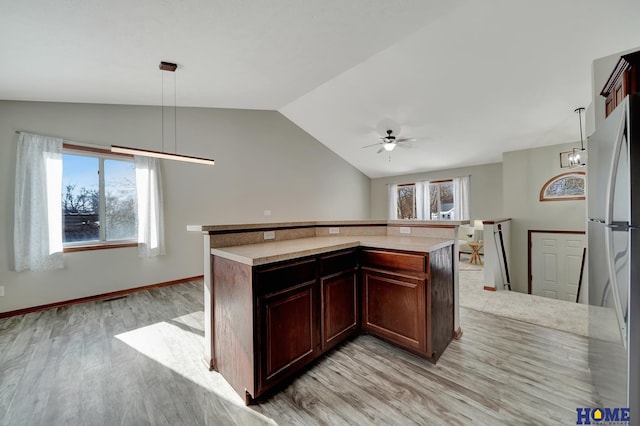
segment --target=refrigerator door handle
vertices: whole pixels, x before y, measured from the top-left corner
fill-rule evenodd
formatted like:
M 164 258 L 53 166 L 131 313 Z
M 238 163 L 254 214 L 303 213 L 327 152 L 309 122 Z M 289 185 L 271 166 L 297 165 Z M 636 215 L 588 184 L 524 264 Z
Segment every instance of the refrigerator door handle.
M 623 311 L 621 304 L 618 285 L 617 275 L 615 269 L 615 257 L 614 248 L 612 242 L 614 229 L 610 227 L 605 227 L 605 240 L 607 255 L 607 262 L 609 278 L 609 282 L 611 283 L 611 292 L 613 296 L 615 311 L 619 326 L 620 336 L 625 348 L 627 347 L 627 339 L 626 324 Z
M 610 168 L 607 189 L 605 220 L 606 224 L 611 224 L 614 220 L 613 215 L 615 192 L 616 178 L 619 165 L 622 147 L 626 138 L 627 110 L 627 103 L 623 103 L 624 108 L 618 128 L 615 145 Z
M 629 222 L 614 222 L 607 225 L 605 225 L 605 226 L 613 231 L 627 231 L 632 228 L 631 227 L 628 223 Z

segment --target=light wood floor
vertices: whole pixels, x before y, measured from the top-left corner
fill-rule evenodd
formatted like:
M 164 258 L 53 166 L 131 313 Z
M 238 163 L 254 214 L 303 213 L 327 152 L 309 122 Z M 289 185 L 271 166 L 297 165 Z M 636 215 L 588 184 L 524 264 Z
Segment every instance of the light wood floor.
M 587 366 L 587 338 L 462 308 L 463 339 L 451 343 L 436 366 L 370 336 L 361 336 L 332 351 L 285 389 L 257 405 L 248 408 L 217 373 L 207 371 L 201 360 L 203 352 L 203 316 L 202 281 L 137 293 L 111 302 L 95 302 L 0 320 L 0 425 L 108 424 L 217 425 L 277 424 L 386 424 L 466 424 L 575 424 L 575 408 L 594 406 L 593 390 Z

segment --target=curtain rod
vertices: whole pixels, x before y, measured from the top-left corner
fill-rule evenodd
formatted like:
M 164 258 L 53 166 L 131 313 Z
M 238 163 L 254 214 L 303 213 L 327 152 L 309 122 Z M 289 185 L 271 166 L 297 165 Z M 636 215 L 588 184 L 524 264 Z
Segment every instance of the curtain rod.
M 471 173 L 468 175 L 454 176 L 454 177 L 446 179 L 423 180 L 416 180 L 415 182 L 403 183 L 386 183 L 385 186 L 394 185 L 411 185 L 416 183 L 417 182 L 425 182 L 438 183 L 442 182 L 451 181 L 456 178 L 467 177 L 472 177 Z
M 63 138 L 59 138 L 61 139 L 66 143 L 82 146 L 85 146 L 91 148 L 96 148 L 100 149 L 109 150 L 109 146 L 95 144 L 91 143 L 83 142 L 76 141 Z M 34 133 L 17 130 L 15 130 L 15 134 L 19 135 L 23 133 L 29 133 L 34 134 Z M 48 135 L 40 135 L 43 136 L 50 136 Z

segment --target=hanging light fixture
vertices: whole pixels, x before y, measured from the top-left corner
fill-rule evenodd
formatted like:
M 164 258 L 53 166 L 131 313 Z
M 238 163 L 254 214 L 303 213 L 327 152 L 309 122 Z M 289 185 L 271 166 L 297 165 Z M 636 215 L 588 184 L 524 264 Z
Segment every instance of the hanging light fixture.
M 135 155 L 187 162 L 209 165 L 214 165 L 214 160 L 205 158 L 183 155 L 177 153 L 177 123 L 176 116 L 177 106 L 175 100 L 175 94 L 176 82 L 174 73 L 174 153 L 168 153 L 164 151 L 164 142 L 165 138 L 164 123 L 164 77 L 163 79 L 162 112 L 162 151 L 157 151 L 140 149 L 114 145 L 111 146 L 111 152 Z M 175 73 L 178 64 L 162 61 L 158 68 L 163 72 L 167 71 Z
M 580 136 L 581 148 L 573 148 L 572 152 L 569 155 L 569 167 L 573 168 L 578 167 L 584 167 L 586 164 L 586 157 L 587 155 L 586 150 L 584 147 L 583 135 L 582 124 L 582 114 L 585 110 L 584 106 L 574 109 L 574 112 L 578 113 L 579 119 L 580 132 Z

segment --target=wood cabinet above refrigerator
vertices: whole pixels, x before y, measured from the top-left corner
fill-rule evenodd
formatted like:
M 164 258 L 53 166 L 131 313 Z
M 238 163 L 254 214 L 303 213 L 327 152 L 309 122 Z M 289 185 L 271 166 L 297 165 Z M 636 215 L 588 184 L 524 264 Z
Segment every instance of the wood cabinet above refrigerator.
M 600 94 L 606 98 L 605 105 L 605 117 L 608 117 L 612 111 L 616 108 L 627 95 L 640 92 L 640 51 L 638 51 L 621 56 L 613 71 L 604 86 Z

